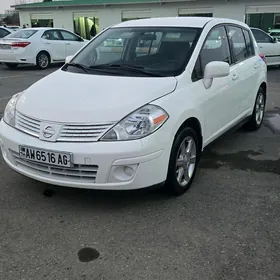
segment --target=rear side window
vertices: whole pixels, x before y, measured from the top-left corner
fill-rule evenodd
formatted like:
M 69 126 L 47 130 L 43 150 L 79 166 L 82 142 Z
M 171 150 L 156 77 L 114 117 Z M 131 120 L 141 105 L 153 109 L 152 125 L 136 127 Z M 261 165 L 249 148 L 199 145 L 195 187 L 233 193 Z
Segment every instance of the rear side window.
M 6 30 L 1 28 L 0 29 L 0 38 L 2 38 L 10 34 L 11 33 Z
M 247 56 L 248 58 L 255 55 L 255 51 L 253 41 L 251 36 L 248 30 L 243 29 L 243 31 L 245 39 L 247 50 Z
M 42 37 L 43 39 L 50 40 L 63 40 L 63 39 L 59 31 L 55 30 L 49 30 L 45 32 L 44 33 Z
M 230 39 L 232 43 L 232 47 L 235 60 L 236 63 L 240 62 L 246 59 L 247 57 L 247 49 L 245 39 L 243 33 L 242 28 L 237 27 L 233 26 L 229 26 L 228 28 L 229 32 L 228 34 Z
M 35 34 L 38 30 L 29 30 L 23 29 L 12 33 L 9 35 L 7 36 L 11 38 L 16 38 L 25 39 L 29 38 Z

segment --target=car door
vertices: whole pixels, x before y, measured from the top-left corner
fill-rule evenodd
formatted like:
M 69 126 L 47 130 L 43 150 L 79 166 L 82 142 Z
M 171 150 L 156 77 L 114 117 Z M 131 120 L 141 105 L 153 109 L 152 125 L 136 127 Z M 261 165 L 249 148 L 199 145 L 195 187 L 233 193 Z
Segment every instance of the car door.
M 259 57 L 255 56 L 253 44 L 249 31 L 239 26 L 227 25 L 228 32 L 228 36 L 230 41 L 230 46 L 232 50 L 233 59 L 233 63 L 232 68 L 235 73 L 235 82 L 233 86 L 234 94 L 233 98 L 233 102 L 237 105 L 237 112 L 236 117 L 242 117 L 241 115 L 246 113 L 252 106 L 252 95 L 256 93 L 252 89 L 255 82 L 258 78 L 258 69 L 260 66 L 259 61 Z
M 232 60 L 225 26 L 219 25 L 210 31 L 201 50 L 194 69 L 192 77 L 194 83 L 198 83 L 195 86 L 196 90 L 199 94 L 198 98 L 200 101 L 199 105 L 201 111 L 205 117 L 204 122 L 205 139 L 206 143 L 211 141 L 224 131 L 225 128 L 233 121 L 236 116 L 237 105 L 235 95 L 234 84 L 235 82 L 233 78 L 235 74 L 234 68 L 231 67 L 229 76 L 220 78 L 214 79 L 211 88 L 206 89 L 203 82 L 204 70 L 207 64 L 214 61 L 221 61 L 229 63 L 231 66 Z
M 280 43 L 276 41 L 270 36 L 263 31 L 258 29 L 253 29 L 252 27 L 252 33 L 253 33 L 259 47 L 261 53 L 265 54 L 266 58 L 267 65 L 279 65 L 280 63 Z
M 45 50 L 47 50 L 50 54 L 53 62 L 60 61 L 64 61 L 66 57 L 66 48 L 65 43 L 59 31 L 54 29 L 52 30 L 48 30 L 43 33 L 42 37 L 42 41 L 44 49 Z
M 83 39 L 68 31 L 62 30 L 60 31 L 65 43 L 66 47 L 66 56 L 70 56 L 73 55 L 81 49 L 85 43 Z

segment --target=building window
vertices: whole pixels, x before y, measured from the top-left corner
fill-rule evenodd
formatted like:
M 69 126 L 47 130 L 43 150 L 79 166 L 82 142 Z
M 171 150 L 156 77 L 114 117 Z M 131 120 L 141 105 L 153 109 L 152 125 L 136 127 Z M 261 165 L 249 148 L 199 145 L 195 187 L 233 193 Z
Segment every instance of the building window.
M 54 27 L 53 23 L 53 19 L 31 19 L 31 27 Z
M 83 16 L 74 16 L 74 32 L 78 35 L 84 38 L 89 40 L 99 33 L 99 20 L 97 17 Z

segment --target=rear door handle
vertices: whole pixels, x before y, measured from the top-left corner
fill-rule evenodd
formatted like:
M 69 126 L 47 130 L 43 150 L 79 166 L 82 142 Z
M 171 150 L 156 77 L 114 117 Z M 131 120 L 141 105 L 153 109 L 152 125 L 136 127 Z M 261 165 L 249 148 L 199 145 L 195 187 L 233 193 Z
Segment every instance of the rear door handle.
M 71 45 L 71 43 L 66 43 L 66 45 Z
M 232 80 L 234 80 L 234 81 L 238 79 L 239 78 L 237 74 L 233 74 L 232 76 Z
M 52 43 L 46 42 L 45 45 L 50 45 Z

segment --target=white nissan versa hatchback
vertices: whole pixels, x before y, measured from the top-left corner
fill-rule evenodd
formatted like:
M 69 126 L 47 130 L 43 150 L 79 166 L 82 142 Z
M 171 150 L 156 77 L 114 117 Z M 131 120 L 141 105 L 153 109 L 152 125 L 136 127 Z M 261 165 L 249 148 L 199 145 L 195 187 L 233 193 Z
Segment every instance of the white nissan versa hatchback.
M 39 81 L 23 92 L 14 95 L 7 105 L 0 127 L 1 148 L 4 159 L 11 168 L 24 175 L 43 182 L 63 186 L 94 189 L 120 190 L 137 189 L 162 183 L 172 194 L 179 195 L 185 192 L 192 183 L 203 148 L 226 131 L 244 120 L 249 130 L 257 130 L 262 124 L 265 108 L 267 89 L 267 68 L 265 62 L 259 55 L 258 47 L 248 26 L 243 23 L 227 19 L 180 17 L 182 18 L 157 18 L 124 22 L 106 29 L 97 36 L 72 58 L 67 58 L 66 63 L 62 68 Z M 108 44 L 115 40 L 122 44 Z

